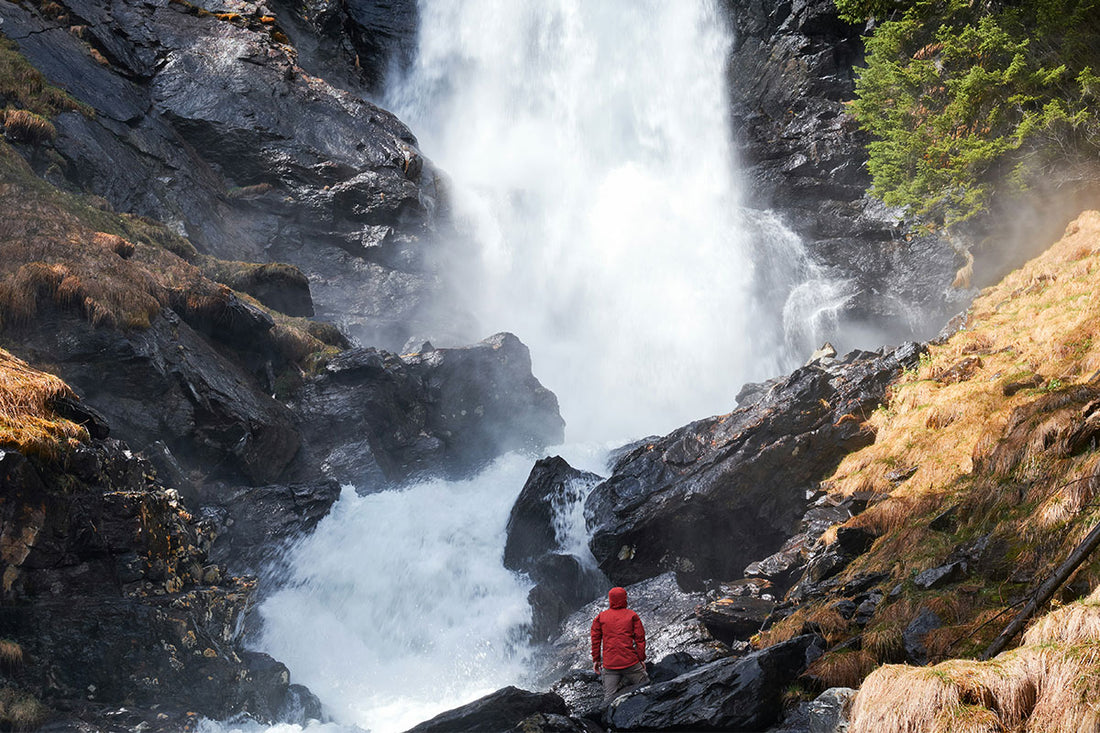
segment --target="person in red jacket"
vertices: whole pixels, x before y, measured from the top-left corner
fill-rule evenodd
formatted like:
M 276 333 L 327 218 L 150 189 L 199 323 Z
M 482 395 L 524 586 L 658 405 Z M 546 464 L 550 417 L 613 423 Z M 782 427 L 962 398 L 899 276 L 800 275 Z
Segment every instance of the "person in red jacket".
M 650 682 L 645 667 L 645 630 L 637 613 L 627 608 L 627 594 L 624 588 L 616 587 L 610 590 L 608 595 L 610 608 L 597 615 L 591 626 L 592 657 L 596 674 L 602 674 L 605 704 L 618 694 L 628 692 Z

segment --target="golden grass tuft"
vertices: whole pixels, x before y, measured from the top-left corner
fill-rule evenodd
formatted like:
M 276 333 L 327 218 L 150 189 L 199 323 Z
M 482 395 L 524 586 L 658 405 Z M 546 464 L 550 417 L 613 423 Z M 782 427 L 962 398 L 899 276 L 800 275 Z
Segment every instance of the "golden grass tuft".
M 118 235 L 104 232 L 96 232 L 92 238 L 92 242 L 97 246 L 103 247 L 115 253 L 124 259 L 127 259 L 133 255 L 135 251 L 135 245 L 127 240 Z
M 1087 643 L 1100 644 L 1100 588 L 1096 588 L 1087 598 L 1052 611 L 1040 618 L 1028 628 L 1024 635 L 1023 644 L 1036 646 L 1050 643 L 1075 645 Z
M 918 731 L 995 730 L 1053 733 L 1057 731 L 1100 731 L 1100 590 L 1086 599 L 1049 613 L 1027 631 L 1023 646 L 987 662 L 954 659 L 931 667 L 917 668 L 904 665 L 886 665 L 869 674 L 852 705 L 851 733 L 914 733 Z
M 35 730 L 45 723 L 50 710 L 37 699 L 31 695 L 9 687 L 0 687 L 0 724 L 4 729 L 16 731 L 28 731 Z
M 16 642 L 6 639 L 0 639 L 0 666 L 10 669 L 21 666 L 23 662 L 23 651 L 21 646 Z
M 25 454 L 55 459 L 64 448 L 88 439 L 87 431 L 83 427 L 56 415 L 49 404 L 58 397 L 76 399 L 76 395 L 61 379 L 33 368 L 4 350 L 0 348 L 0 445 L 16 448 Z
M 846 650 L 827 652 L 812 663 L 803 676 L 820 681 L 822 689 L 833 687 L 859 687 L 865 677 L 878 667 L 879 663 L 875 656 L 866 650 Z
M 24 109 L 6 110 L 3 115 L 3 121 L 5 133 L 9 139 L 34 145 L 39 145 L 45 142 L 50 142 L 56 139 L 57 133 L 55 127 L 46 117 Z

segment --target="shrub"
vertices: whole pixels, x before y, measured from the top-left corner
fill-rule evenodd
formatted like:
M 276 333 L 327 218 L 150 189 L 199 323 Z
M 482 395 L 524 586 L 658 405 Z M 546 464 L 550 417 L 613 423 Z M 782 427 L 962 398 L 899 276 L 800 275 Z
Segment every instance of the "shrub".
M 867 66 L 858 72 L 856 100 L 850 106 L 860 125 L 874 137 L 868 148 L 873 193 L 888 204 L 902 206 L 933 224 L 956 225 L 988 209 L 995 191 L 1023 191 L 1062 167 L 1081 162 L 1096 162 L 1100 153 L 1100 120 L 1094 108 L 1100 98 L 1100 46 L 1094 41 L 1100 32 L 1100 0 L 1029 0 L 1015 4 L 973 3 L 962 0 L 921 0 L 903 9 L 897 2 L 837 2 L 844 16 L 852 20 L 866 15 L 890 15 L 895 18 L 882 23 L 867 40 Z
M 9 687 L 0 687 L 0 722 L 5 730 L 24 731 L 36 730 L 46 721 L 49 711 L 41 702 L 31 695 Z

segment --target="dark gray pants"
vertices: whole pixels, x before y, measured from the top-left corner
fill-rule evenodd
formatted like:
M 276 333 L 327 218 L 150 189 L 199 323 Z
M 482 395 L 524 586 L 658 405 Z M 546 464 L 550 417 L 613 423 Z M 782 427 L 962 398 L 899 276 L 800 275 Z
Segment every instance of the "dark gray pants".
M 638 663 L 630 667 L 623 669 L 610 669 L 604 668 L 602 672 L 602 681 L 604 693 L 604 704 L 608 704 L 616 696 L 627 693 L 641 686 L 650 683 L 644 663 Z

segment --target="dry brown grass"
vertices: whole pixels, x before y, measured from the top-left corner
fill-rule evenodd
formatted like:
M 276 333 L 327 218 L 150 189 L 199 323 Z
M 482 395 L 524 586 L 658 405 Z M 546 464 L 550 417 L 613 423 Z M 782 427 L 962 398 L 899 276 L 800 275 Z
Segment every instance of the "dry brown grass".
M 61 112 L 75 110 L 90 116 L 94 113 L 91 109 L 75 100 L 64 91 L 49 84 L 41 73 L 27 62 L 25 58 L 18 53 L 16 43 L 6 38 L 0 37 L 0 106 L 15 110 L 25 110 L 45 118 L 51 117 Z
M 1062 644 L 1075 645 L 1091 642 L 1100 644 L 1100 588 L 1096 588 L 1091 595 L 1079 602 L 1073 603 L 1050 612 L 1039 619 L 1024 633 L 1023 645 Z
M 6 639 L 0 639 L 0 667 L 11 669 L 19 667 L 23 662 L 23 651 L 21 645 L 13 641 Z
M 10 109 L 3 112 L 3 121 L 5 133 L 9 139 L 19 142 L 23 142 L 38 145 L 56 139 L 57 131 L 53 124 L 44 116 L 22 109 Z
M 54 458 L 66 447 L 88 439 L 88 434 L 84 428 L 68 420 L 58 417 L 50 406 L 51 401 L 59 397 L 77 398 L 71 389 L 59 378 L 35 369 L 6 351 L 0 348 L 0 445 L 13 447 L 26 454 Z
M 832 687 L 846 687 L 857 688 L 868 675 L 879 666 L 879 662 L 874 655 L 865 650 L 846 650 L 828 652 L 813 662 L 803 675 L 818 681 L 822 690 Z
M 0 687 L 0 723 L 6 730 L 21 731 L 29 731 L 38 729 L 46 721 L 50 710 L 37 699 L 31 695 L 9 687 Z
M 32 328 L 44 308 L 57 308 L 78 313 L 94 325 L 119 329 L 146 329 L 165 306 L 196 322 L 217 323 L 232 300 L 231 289 L 209 278 L 188 257 L 213 268 L 218 261 L 198 256 L 191 244 L 151 221 L 104 212 L 39 180 L 9 146 L 0 142 L 0 209 L 6 213 L 0 223 L 0 328 Z M 282 316 L 241 295 L 276 318 L 276 326 L 266 337 L 270 349 L 289 363 L 305 368 L 315 355 L 330 353 L 347 342 L 332 343 L 332 328 Z M 233 263 L 233 268 L 282 276 L 286 266 Z
M 869 674 L 853 705 L 850 733 L 902 733 L 939 730 L 970 730 L 972 725 L 985 726 L 977 729 L 1053 733 L 1057 731 L 1100 731 L 1100 589 L 1086 599 L 1045 615 L 1025 633 L 1024 646 L 986 662 L 951 660 L 926 669 L 890 664 Z

